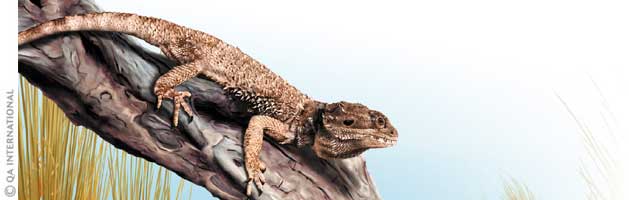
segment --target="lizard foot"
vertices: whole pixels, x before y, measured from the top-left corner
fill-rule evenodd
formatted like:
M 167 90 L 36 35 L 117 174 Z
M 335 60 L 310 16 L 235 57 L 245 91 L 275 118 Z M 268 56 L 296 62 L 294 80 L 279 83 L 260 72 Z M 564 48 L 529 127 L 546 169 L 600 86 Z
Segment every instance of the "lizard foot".
M 192 117 L 192 113 L 191 109 L 189 105 L 184 99 L 186 97 L 190 97 L 191 95 L 189 92 L 185 91 L 176 91 L 172 88 L 171 88 L 162 92 L 160 91 L 156 92 L 157 98 L 157 109 L 161 108 L 162 99 L 165 98 L 169 99 L 173 99 L 174 103 L 173 116 L 173 124 L 175 128 L 178 124 L 179 113 L 179 109 L 183 107 L 184 111 L 191 117 Z
M 246 194 L 247 196 L 251 196 L 253 187 L 257 188 L 259 192 L 261 192 L 260 188 L 265 184 L 265 179 L 262 173 L 266 170 L 266 166 L 262 161 L 258 161 L 257 165 L 253 164 L 246 164 L 246 168 L 248 176 L 247 183 Z

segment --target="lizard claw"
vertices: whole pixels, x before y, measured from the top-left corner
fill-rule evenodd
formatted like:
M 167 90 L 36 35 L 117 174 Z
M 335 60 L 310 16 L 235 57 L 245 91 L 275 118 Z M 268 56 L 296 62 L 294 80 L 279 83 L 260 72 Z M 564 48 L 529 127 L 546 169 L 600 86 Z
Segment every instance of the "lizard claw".
M 247 184 L 246 193 L 247 196 L 251 196 L 253 188 L 256 187 L 258 191 L 258 192 L 262 192 L 261 188 L 265 183 L 265 178 L 262 173 L 266 168 L 266 166 L 261 162 L 263 161 L 259 161 L 258 165 L 256 167 L 252 166 L 247 166 L 247 171 L 249 176 L 247 180 Z
M 163 95 L 157 95 L 157 109 L 159 109 L 160 108 L 162 103 Z
M 173 124 L 175 128 L 178 124 L 179 114 L 179 110 L 182 108 L 188 115 L 192 117 L 192 111 L 189 105 L 184 99 L 186 97 L 190 97 L 191 95 L 192 94 L 186 91 L 176 91 L 172 88 L 168 89 L 164 92 L 157 92 L 157 108 L 158 110 L 161 106 L 163 98 L 172 99 L 173 99 L 174 103 L 173 116 Z
M 259 164 L 259 168 L 261 172 L 265 172 L 266 170 L 266 164 L 265 166 L 264 162 L 260 161 Z

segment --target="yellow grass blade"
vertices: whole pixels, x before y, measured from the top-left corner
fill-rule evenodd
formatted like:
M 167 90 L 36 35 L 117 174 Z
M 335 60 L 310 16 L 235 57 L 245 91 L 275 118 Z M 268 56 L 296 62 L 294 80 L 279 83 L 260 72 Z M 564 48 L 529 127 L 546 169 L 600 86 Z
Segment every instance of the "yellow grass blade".
M 519 182 L 515 179 L 511 178 L 509 180 L 505 180 L 504 183 L 504 189 L 503 187 L 504 194 L 504 198 L 502 199 L 509 200 L 534 200 L 535 198 L 533 194 L 528 188 L 525 184 Z

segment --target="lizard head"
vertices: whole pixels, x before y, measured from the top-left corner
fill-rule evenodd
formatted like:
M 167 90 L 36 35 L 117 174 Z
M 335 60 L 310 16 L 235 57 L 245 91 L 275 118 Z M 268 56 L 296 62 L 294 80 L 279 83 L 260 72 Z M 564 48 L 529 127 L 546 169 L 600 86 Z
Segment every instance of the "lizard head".
M 315 135 L 315 140 L 313 149 L 317 155 L 322 158 L 343 158 L 354 157 L 371 148 L 380 148 L 389 147 L 396 144 L 398 135 L 397 131 L 390 123 L 386 116 L 379 112 L 368 108 L 366 106 L 356 103 L 350 103 L 342 101 L 341 102 L 328 104 L 322 109 L 320 127 Z

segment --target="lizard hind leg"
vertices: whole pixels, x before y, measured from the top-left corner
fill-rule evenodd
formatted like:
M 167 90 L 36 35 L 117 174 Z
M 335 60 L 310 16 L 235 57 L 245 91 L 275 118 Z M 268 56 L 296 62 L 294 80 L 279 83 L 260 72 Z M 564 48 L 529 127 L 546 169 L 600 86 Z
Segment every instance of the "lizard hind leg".
M 192 116 L 192 110 L 189 105 L 184 98 L 192 96 L 189 92 L 185 91 L 175 91 L 175 87 L 179 85 L 185 81 L 190 79 L 198 75 L 202 68 L 200 66 L 198 62 L 192 62 L 190 63 L 174 67 L 174 68 L 163 75 L 159 77 L 155 84 L 154 89 L 154 93 L 157 97 L 157 109 L 161 108 L 162 101 L 164 98 L 168 99 L 172 99 L 174 104 L 173 115 L 173 126 L 177 127 L 179 119 L 179 111 L 181 108 L 190 116 Z

